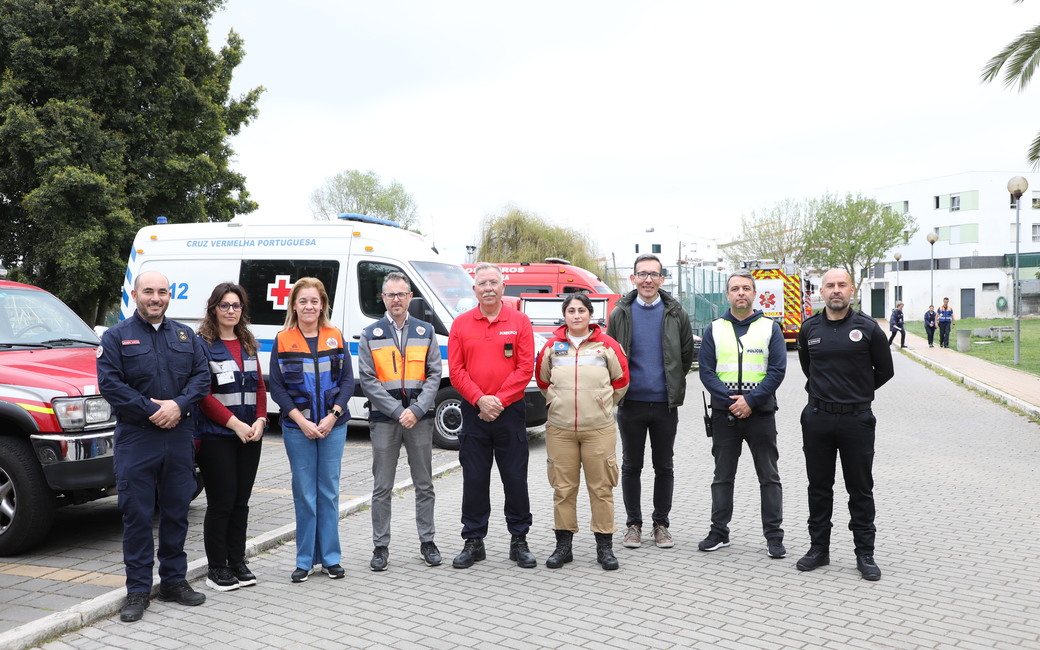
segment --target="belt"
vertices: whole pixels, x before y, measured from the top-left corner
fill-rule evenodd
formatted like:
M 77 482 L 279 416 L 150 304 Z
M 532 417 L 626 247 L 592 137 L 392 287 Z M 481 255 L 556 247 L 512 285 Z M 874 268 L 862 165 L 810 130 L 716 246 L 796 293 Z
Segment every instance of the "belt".
M 826 412 L 836 414 L 844 414 L 857 413 L 871 409 L 871 402 L 850 404 L 844 403 L 834 403 L 812 398 L 809 403 L 813 407 Z

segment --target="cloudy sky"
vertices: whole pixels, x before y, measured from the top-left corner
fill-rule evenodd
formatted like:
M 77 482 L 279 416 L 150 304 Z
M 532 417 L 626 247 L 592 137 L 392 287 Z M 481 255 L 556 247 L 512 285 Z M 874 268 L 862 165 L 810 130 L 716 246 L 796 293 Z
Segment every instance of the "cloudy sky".
M 444 0 L 230 0 L 211 24 L 211 45 L 219 48 L 232 28 L 245 39 L 246 58 L 235 72 L 235 94 L 263 84 L 259 118 L 234 140 L 236 163 L 260 209 L 251 219 L 293 221 L 310 220 L 309 195 L 328 177 L 348 169 L 370 170 L 401 183 L 416 198 L 424 229 L 443 251 L 461 260 L 483 217 L 511 203 L 592 235 L 606 255 L 648 227 L 670 225 L 724 241 L 736 233 L 741 216 L 787 197 L 806 198 L 829 192 L 872 192 L 878 187 L 971 170 L 1028 171 L 1023 154 L 1040 126 L 1040 85 L 1022 93 L 979 81 L 982 66 L 1011 39 L 1040 21 L 1040 4 L 1007 0 L 876 0 L 856 3 L 831 0 L 663 1 L 543 1 L 511 2 Z

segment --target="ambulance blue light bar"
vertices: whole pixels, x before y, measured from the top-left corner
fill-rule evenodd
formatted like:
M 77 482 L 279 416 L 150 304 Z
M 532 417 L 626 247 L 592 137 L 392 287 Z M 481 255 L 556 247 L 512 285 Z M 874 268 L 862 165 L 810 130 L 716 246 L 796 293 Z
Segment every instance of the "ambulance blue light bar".
M 354 221 L 384 225 L 393 227 L 402 228 L 403 226 L 396 222 L 371 216 L 353 213 L 340 213 L 337 218 L 341 220 Z

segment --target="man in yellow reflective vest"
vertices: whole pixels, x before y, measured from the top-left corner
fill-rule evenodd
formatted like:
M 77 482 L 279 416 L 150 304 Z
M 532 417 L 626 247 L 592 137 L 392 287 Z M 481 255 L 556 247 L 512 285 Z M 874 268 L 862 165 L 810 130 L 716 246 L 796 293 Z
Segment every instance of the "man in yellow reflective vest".
M 787 358 L 786 346 L 780 325 L 754 308 L 757 295 L 754 279 L 748 271 L 737 271 L 728 277 L 726 293 L 730 308 L 724 316 L 712 322 L 705 331 L 699 355 L 699 372 L 702 383 L 711 396 L 711 420 L 712 450 L 715 468 L 711 491 L 712 496 L 711 529 L 707 537 L 697 545 L 700 551 L 714 551 L 730 545 L 729 528 L 733 507 L 734 481 L 743 444 L 746 440 L 751 453 L 760 485 L 762 523 L 769 558 L 785 558 L 782 523 L 782 488 L 778 472 L 777 432 L 775 422 L 777 406 L 775 394 L 785 375 Z
M 397 466 L 402 443 L 406 449 L 410 471 L 415 490 L 416 525 L 420 543 L 419 555 L 428 567 L 441 564 L 440 553 L 434 541 L 434 514 L 435 498 L 432 477 L 432 439 L 434 424 L 433 409 L 440 382 L 442 363 L 438 339 L 431 324 L 410 316 L 408 309 L 413 294 L 405 274 L 395 271 L 387 274 L 383 284 L 382 298 L 387 311 L 384 317 L 363 330 L 358 348 L 359 379 L 362 390 L 369 402 L 373 469 L 372 519 L 374 548 L 370 568 L 376 572 L 388 568 L 392 496 Z

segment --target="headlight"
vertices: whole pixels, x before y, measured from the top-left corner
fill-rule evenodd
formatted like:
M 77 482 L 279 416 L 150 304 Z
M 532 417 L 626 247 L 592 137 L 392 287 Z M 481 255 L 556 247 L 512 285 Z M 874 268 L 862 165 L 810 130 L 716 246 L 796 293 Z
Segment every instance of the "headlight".
M 112 417 L 111 408 L 107 401 L 98 395 L 94 397 L 82 397 L 62 399 L 57 399 L 52 403 L 53 409 L 61 427 L 66 430 L 75 429 L 81 429 L 87 426 L 101 424 L 109 421 Z

